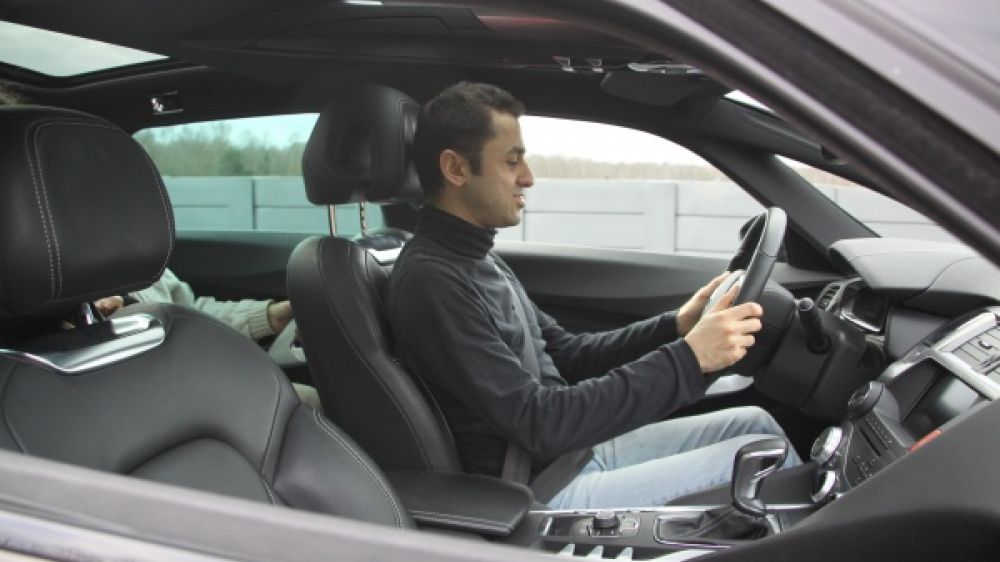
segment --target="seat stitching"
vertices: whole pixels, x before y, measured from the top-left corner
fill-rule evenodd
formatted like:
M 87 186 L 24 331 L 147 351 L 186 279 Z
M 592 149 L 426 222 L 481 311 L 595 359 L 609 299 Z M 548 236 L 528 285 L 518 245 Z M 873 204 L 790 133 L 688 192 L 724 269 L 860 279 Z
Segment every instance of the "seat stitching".
M 264 488 L 273 506 L 274 505 L 279 505 L 275 498 L 266 479 L 261 474 L 261 480 Z
M 41 219 L 41 223 L 48 253 L 50 280 L 50 298 L 54 299 L 56 294 L 56 288 L 52 250 L 51 242 L 48 231 L 48 225 L 42 204 L 37 178 L 30 148 L 29 138 L 31 131 L 31 126 L 26 130 L 24 140 L 25 152 L 28 162 L 28 166 L 32 181 L 36 204 Z
M 274 442 L 273 439 L 279 410 L 281 393 L 280 392 L 281 382 L 278 376 L 272 368 L 266 368 L 267 372 L 271 375 L 272 379 L 278 387 L 279 391 L 276 396 L 271 425 L 267 443 L 264 450 L 258 470 L 263 474 L 263 468 L 268 456 L 270 449 Z M 190 314 L 182 316 L 191 321 L 195 321 L 214 326 L 218 326 L 218 321 L 213 320 L 206 314 L 200 311 L 178 305 L 169 305 Z
M 387 392 L 396 404 L 413 435 L 417 448 L 428 467 L 434 467 L 427 448 L 417 429 L 411 422 L 410 417 L 405 410 L 394 392 Z M 372 309 L 367 300 L 362 298 L 359 302 L 365 311 L 365 315 L 377 336 L 382 349 L 388 349 L 388 339 L 384 333 L 377 319 L 377 311 Z M 417 409 L 423 411 L 424 415 L 433 420 L 438 421 L 438 416 L 423 399 L 406 401 L 416 405 Z M 417 395 L 422 395 L 420 389 L 416 387 L 412 376 L 398 364 L 403 376 L 399 378 L 403 385 L 409 383 Z M 363 358 L 366 365 L 373 374 L 377 372 L 369 362 L 365 355 L 356 350 L 353 339 L 348 338 L 359 356 Z M 385 390 L 390 390 L 389 386 L 383 381 L 382 377 L 375 375 L 376 379 Z M 365 264 L 367 268 L 369 258 L 369 254 L 362 249 Z M 369 286 L 362 279 L 361 286 Z M 357 248 L 357 243 L 351 243 Z M 374 298 L 378 299 L 377 293 Z M 344 333 L 351 333 L 349 330 Z
M 157 188 L 164 214 L 167 219 L 168 248 L 162 265 L 154 277 L 145 282 L 151 284 L 159 279 L 166 267 L 174 246 L 174 235 L 173 216 L 171 208 L 167 203 L 166 191 L 161 176 L 145 150 L 140 146 L 139 151 L 148 166 Z M 37 139 L 39 131 L 43 128 L 53 125 L 83 126 L 101 128 L 124 136 L 130 141 L 135 142 L 133 138 L 120 129 L 109 124 L 82 121 L 61 120 L 44 123 L 35 131 L 35 149 L 37 153 Z M 54 238 L 55 231 L 50 212 L 49 218 Z M 59 254 L 58 240 L 56 240 L 57 259 Z M 60 290 L 61 295 L 61 268 L 59 268 Z M 42 176 L 42 186 L 44 191 L 44 177 Z M 39 173 L 41 176 L 41 170 L 39 161 Z M 46 206 L 48 204 L 46 195 Z
M 410 510 L 410 513 L 430 516 L 435 516 L 448 519 L 462 520 L 476 522 L 485 523 L 506 528 L 511 526 L 505 522 L 496 520 L 463 515 L 421 510 Z
M 397 393 L 392 392 L 382 377 L 376 375 L 377 371 L 369 361 L 366 355 L 358 349 L 354 339 L 348 336 L 346 339 L 357 357 L 359 357 L 378 384 L 391 399 L 393 405 L 401 414 L 406 426 L 409 431 L 426 466 L 433 467 L 433 465 L 420 436 L 401 403 Z M 336 313 L 336 305 L 331 301 L 330 292 L 323 290 L 322 294 L 334 320 L 341 329 L 342 333 L 348 334 L 353 333 L 343 326 L 340 315 Z M 386 341 L 378 324 L 372 320 L 375 316 L 365 299 L 360 299 L 367 319 L 381 342 Z M 329 286 L 324 282 L 325 276 L 325 270 L 322 266 L 322 260 L 315 260 L 319 264 L 317 267 L 322 286 Z M 417 407 L 432 418 L 435 418 L 426 404 L 421 400 L 416 400 Z M 322 255 L 322 247 L 328 239 L 323 238 L 317 246 L 317 254 Z M 357 243 L 347 241 L 352 245 L 351 252 L 353 253 Z M 409 377 L 403 377 L 404 381 Z
M 397 527 L 402 527 L 402 519 L 399 508 L 386 486 L 373 470 L 363 459 L 345 440 L 329 427 L 319 413 L 314 411 L 313 418 L 322 430 L 334 439 L 344 448 L 348 451 L 351 455 L 364 469 L 372 479 L 379 487 L 393 509 L 395 519 Z
M 33 138 L 33 146 L 35 154 L 35 160 L 38 166 L 38 172 L 45 209 L 48 219 L 52 237 L 53 245 L 55 249 L 55 267 L 57 283 L 57 287 L 53 298 L 61 298 L 63 291 L 63 278 L 61 264 L 61 251 L 54 221 L 52 214 L 44 172 L 41 162 L 41 153 L 38 146 L 39 136 L 43 129 L 52 125 L 61 123 L 56 121 L 50 121 L 37 126 L 34 131 Z

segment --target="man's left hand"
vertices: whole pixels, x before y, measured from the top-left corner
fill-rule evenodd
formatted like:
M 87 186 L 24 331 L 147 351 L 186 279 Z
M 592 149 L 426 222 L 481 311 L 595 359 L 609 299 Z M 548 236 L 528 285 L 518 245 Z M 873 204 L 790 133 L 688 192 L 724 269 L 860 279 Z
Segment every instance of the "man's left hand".
M 706 285 L 700 289 L 678 310 L 676 318 L 677 328 L 679 337 L 686 336 L 702 316 L 702 312 L 710 297 L 715 290 L 730 273 L 725 271 L 713 279 Z

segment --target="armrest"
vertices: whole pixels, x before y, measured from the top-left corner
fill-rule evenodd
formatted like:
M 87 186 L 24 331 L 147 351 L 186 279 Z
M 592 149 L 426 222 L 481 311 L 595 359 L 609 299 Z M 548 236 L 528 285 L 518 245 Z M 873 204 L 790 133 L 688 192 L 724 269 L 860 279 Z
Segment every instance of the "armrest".
M 401 471 L 386 474 L 414 521 L 421 525 L 471 532 L 483 535 L 504 537 L 510 535 L 532 506 L 533 495 L 530 489 L 523 485 L 489 477 L 459 473 L 415 471 Z

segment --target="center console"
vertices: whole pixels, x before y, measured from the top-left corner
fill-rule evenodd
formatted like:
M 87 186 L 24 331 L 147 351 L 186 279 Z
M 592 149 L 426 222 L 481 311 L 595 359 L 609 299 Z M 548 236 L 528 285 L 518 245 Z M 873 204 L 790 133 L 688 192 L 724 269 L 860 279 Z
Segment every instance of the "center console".
M 811 461 L 796 468 L 774 472 L 783 457 L 774 439 L 753 443 L 741 450 L 734 463 L 733 483 L 728 486 L 679 499 L 683 504 L 655 508 L 592 510 L 537 510 L 529 512 L 507 542 L 578 557 L 627 560 L 682 560 L 736 546 L 782 532 L 865 481 L 950 428 L 952 424 L 1000 396 L 1000 307 L 992 307 L 952 322 L 924 339 L 900 360 L 890 365 L 876 380 L 861 385 L 850 397 L 845 422 L 825 430 L 816 440 L 810 453 Z
M 832 484 L 825 499 L 845 493 L 947 430 L 949 426 L 1000 396 L 1000 309 L 993 307 L 952 322 L 925 339 L 902 358 L 888 367 L 876 381 L 868 382 L 856 390 L 849 400 L 847 421 L 824 431 L 813 445 L 812 457 L 823 471 L 824 479 Z

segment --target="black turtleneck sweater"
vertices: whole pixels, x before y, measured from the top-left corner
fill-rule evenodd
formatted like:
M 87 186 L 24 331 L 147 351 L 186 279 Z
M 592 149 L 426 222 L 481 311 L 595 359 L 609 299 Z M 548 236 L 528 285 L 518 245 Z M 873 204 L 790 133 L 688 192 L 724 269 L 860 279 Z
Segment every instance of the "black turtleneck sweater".
M 499 476 L 509 440 L 518 443 L 532 455 L 535 474 L 559 456 L 592 446 L 646 424 L 662 419 L 675 409 L 693 402 L 704 395 L 705 379 L 687 342 L 677 338 L 675 313 L 667 313 L 615 330 L 597 333 L 571 334 L 560 327 L 555 320 L 534 306 L 509 268 L 491 251 L 496 231 L 478 227 L 428 204 L 422 210 L 414 237 L 405 246 L 391 274 L 387 295 L 387 316 L 396 341 L 396 350 L 405 365 L 426 382 L 443 411 L 458 446 L 459 455 L 467 472 Z M 538 357 L 541 380 L 522 367 L 521 352 L 525 334 L 513 304 L 512 287 L 522 303 Z M 510 286 L 500 275 L 501 270 L 510 279 Z

